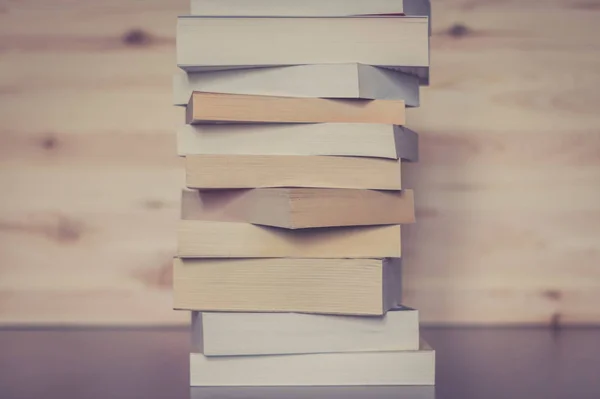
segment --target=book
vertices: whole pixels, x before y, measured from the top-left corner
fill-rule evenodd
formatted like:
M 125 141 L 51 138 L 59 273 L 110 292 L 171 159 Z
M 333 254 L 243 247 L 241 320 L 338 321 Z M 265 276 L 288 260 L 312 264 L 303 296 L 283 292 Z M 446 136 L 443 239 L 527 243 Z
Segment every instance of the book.
M 405 103 L 401 100 L 360 100 L 286 97 L 230 94 L 198 92 L 194 91 L 186 108 L 186 124 L 192 124 L 217 122 L 250 123 L 322 123 L 326 122 L 353 123 L 377 123 L 403 125 L 405 121 Z
M 192 17 L 178 17 L 176 50 L 178 66 L 188 72 L 229 68 L 315 64 L 358 63 L 384 67 L 429 67 L 429 22 L 427 17 L 310 17 Z
M 207 386 L 190 388 L 190 399 L 307 399 L 323 398 L 340 399 L 436 399 L 436 392 L 434 384 L 427 386 L 303 386 L 276 386 L 272 387 L 266 386 L 245 387 L 231 386 L 223 386 L 211 387 Z
M 188 188 L 208 189 L 229 188 L 299 187 L 398 190 L 402 189 L 401 172 L 401 160 L 395 160 L 376 158 L 313 156 L 292 156 L 226 155 L 190 155 L 185 157 L 186 184 Z
M 417 107 L 421 104 L 419 90 L 420 80 L 418 76 L 393 70 L 355 63 L 345 64 L 320 64 L 238 69 L 219 71 L 193 72 L 187 73 L 181 69 L 174 75 L 173 86 L 173 101 L 175 105 L 187 105 L 193 91 L 220 93 L 315 98 L 342 98 L 404 100 L 407 107 Z
M 423 341 L 420 350 L 413 351 L 310 354 L 252 356 L 208 357 L 198 353 L 190 353 L 190 386 L 376 386 L 399 385 L 435 385 L 435 351 Z
M 280 259 L 178 259 L 174 260 L 173 276 L 174 308 L 207 312 L 299 312 L 329 314 L 364 315 L 382 315 L 387 311 L 398 306 L 401 298 L 401 262 L 400 258 L 388 259 Z
M 300 229 L 324 227 L 397 224 L 407 224 L 415 222 L 414 194 L 412 190 L 388 191 L 337 189 L 286 188 L 266 188 L 262 189 L 204 190 L 182 190 L 181 218 L 185 220 L 240 222 L 291 229 Z
M 229 356 L 323 353 L 361 352 L 419 350 L 419 323 L 418 310 L 401 307 L 392 309 L 382 316 L 365 317 L 291 313 L 238 313 L 192 312 L 191 330 L 193 351 L 209 356 Z
M 343 258 L 374 258 L 401 257 L 401 225 L 344 227 L 338 227 L 314 229 L 290 230 L 273 227 L 259 226 L 245 223 L 223 222 L 210 222 L 190 220 L 180 220 L 178 231 L 178 256 L 182 258 Z
M 314 124 L 224 124 L 182 125 L 177 132 L 177 146 L 179 156 L 197 155 L 322 155 L 367 157 L 397 159 L 413 162 L 418 162 L 418 134 L 403 126 L 383 124 L 335 123 L 318 123 Z
M 374 15 L 399 14 L 420 16 L 429 15 L 429 0 L 423 0 L 310 0 L 251 0 L 191 0 L 191 15 L 204 16 L 327 16 L 338 17 L 362 15 Z

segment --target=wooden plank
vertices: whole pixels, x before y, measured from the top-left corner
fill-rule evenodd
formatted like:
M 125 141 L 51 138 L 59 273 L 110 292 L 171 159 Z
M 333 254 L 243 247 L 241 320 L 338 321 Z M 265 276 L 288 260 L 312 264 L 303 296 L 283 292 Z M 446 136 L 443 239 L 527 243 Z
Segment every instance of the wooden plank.
M 146 131 L 171 131 L 182 119 L 182 111 L 168 105 L 172 90 L 172 75 L 176 69 L 174 64 L 176 16 L 184 12 L 189 5 L 181 0 L 170 2 L 154 0 L 149 2 L 131 0 L 122 2 L 114 0 L 100 3 L 54 0 L 47 2 L 12 2 L 6 6 L 7 12 L 0 14 L 0 50 L 10 53 L 10 57 L 3 57 L 0 67 L 0 118 L 4 126 L 19 132 L 64 132 L 113 131 L 117 132 Z M 33 110 L 36 114 L 23 118 L 24 114 Z M 111 117 L 99 117 L 99 111 Z
M 404 227 L 404 284 L 407 304 L 418 308 L 424 323 L 505 324 L 523 323 L 547 325 L 600 323 L 599 297 L 600 231 L 600 115 L 597 111 L 600 62 L 596 37 L 598 9 L 594 2 L 514 0 L 449 0 L 433 3 L 432 69 L 430 86 L 422 90 L 422 108 L 408 110 L 408 126 L 420 133 L 421 163 L 405 165 L 405 187 L 414 188 L 418 223 Z M 184 171 L 175 157 L 174 132 L 184 119 L 182 110 L 170 106 L 174 53 L 175 16 L 188 12 L 185 0 L 117 1 L 21 0 L 0 7 L 0 174 L 0 324 L 163 324 L 186 322 L 188 314 L 172 312 L 167 267 L 174 253 L 180 191 L 184 183 Z M 98 111 L 111 116 L 98 118 Z
M 47 132 L 42 132 L 38 134 L 20 134 L 16 131 L 0 132 L 0 163 L 6 166 L 24 167 L 43 166 L 57 167 L 68 166 L 81 169 L 98 168 L 102 167 L 110 169 L 122 168 L 126 173 L 128 167 L 147 167 L 163 170 L 169 168 L 183 167 L 183 160 L 176 155 L 176 139 L 174 134 L 150 133 L 125 134 L 108 132 L 99 134 L 78 134 Z M 142 147 L 144 151 L 132 151 L 137 147 Z
M 179 196 L 183 181 L 181 161 L 169 148 L 175 149 L 173 137 L 162 134 L 132 135 L 106 133 L 102 135 L 19 135 L 1 133 L 0 138 L 0 185 L 4 188 L 0 200 L 0 305 L 0 324 L 30 324 L 159 325 L 185 322 L 188 318 L 171 310 L 171 265 L 176 246 L 175 234 L 179 209 Z M 132 148 L 144 142 L 146 150 L 134 156 L 116 143 Z
M 175 246 L 174 236 L 167 233 L 176 227 L 171 212 L 163 211 L 160 216 L 148 217 L 149 211 L 131 215 L 108 212 L 71 212 L 63 209 L 53 212 L 30 212 L 24 217 L 12 220 L 3 214 L 0 223 L 1 260 L 0 307 L 0 324 L 12 323 L 109 324 L 136 324 L 157 325 L 183 321 L 182 316 L 168 311 L 170 299 L 170 262 Z
M 466 132 L 492 133 L 518 131 L 538 135 L 551 130 L 565 132 L 591 128 L 599 122 L 600 117 L 594 110 L 599 97 L 595 88 L 600 82 L 600 58 L 596 55 L 600 44 L 594 39 L 597 21 L 597 12 L 592 12 L 576 2 L 555 2 L 554 6 L 545 2 L 521 2 L 467 1 L 456 0 L 433 3 L 433 26 L 431 87 L 422 90 L 422 106 L 407 117 L 417 131 L 427 129 L 449 132 Z

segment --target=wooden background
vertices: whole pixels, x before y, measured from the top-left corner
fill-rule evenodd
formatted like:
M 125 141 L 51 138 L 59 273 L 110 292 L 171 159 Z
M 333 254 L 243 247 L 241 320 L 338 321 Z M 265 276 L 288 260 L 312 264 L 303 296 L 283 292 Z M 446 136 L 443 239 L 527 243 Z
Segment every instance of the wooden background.
M 600 65 L 600 0 L 434 0 L 431 87 L 424 89 L 422 108 L 408 112 L 409 126 L 421 133 L 421 162 L 410 167 L 406 178 L 416 190 L 419 222 L 406 230 L 405 302 L 420 309 L 424 323 L 564 325 L 600 323 Z M 171 106 L 171 75 L 174 70 L 175 16 L 187 13 L 187 0 L 0 0 L 0 324 L 29 324 L 160 325 L 186 322 L 188 314 L 171 311 L 170 264 L 175 248 L 175 227 L 183 178 L 182 165 L 175 155 L 174 129 L 183 119 L 182 111 Z

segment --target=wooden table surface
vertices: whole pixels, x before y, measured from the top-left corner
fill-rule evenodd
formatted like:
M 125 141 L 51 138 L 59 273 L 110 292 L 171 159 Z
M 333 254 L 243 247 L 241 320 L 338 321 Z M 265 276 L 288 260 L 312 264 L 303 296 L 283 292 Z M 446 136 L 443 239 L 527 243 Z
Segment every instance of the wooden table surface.
M 196 388 L 190 393 L 193 399 L 208 398 L 265 399 L 286 398 L 378 398 L 413 399 L 442 398 L 478 399 L 513 398 L 559 398 L 596 399 L 600 397 L 600 329 L 573 329 L 553 331 L 546 329 L 425 329 L 422 334 L 437 350 L 437 387 L 430 387 L 320 388 Z M 93 330 L 24 330 L 0 330 L 0 397 L 4 399 L 21 398 L 76 398 L 80 399 L 111 398 L 177 399 L 190 397 L 187 374 L 188 331 L 184 329 L 142 330 L 105 329 Z

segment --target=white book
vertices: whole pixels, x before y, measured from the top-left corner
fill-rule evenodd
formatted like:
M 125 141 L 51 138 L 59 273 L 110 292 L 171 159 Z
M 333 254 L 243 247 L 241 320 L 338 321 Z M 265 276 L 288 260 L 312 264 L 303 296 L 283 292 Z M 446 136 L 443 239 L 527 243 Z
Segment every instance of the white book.
M 191 14 L 201 16 L 323 16 L 342 17 L 347 16 L 397 14 L 420 16 L 428 15 L 430 9 L 429 0 L 300 0 L 191 0 Z
M 361 317 L 355 316 L 336 316 L 294 313 L 208 313 L 192 312 L 192 344 L 195 352 L 200 352 L 207 356 L 226 356 L 249 355 L 328 353 L 353 352 L 402 351 L 419 349 L 419 319 L 417 310 L 406 308 L 398 308 L 387 312 L 384 316 Z
M 188 73 L 182 70 L 175 74 L 173 82 L 173 103 L 180 106 L 187 105 L 193 91 L 234 94 L 303 97 L 404 100 L 407 107 L 418 107 L 420 103 L 419 92 L 420 80 L 418 76 L 389 69 L 354 63 L 344 64 L 323 64 L 254 68 Z
M 312 387 L 308 386 L 300 387 L 217 387 L 190 387 L 190 399 L 313 399 L 317 398 L 340 399 L 436 399 L 435 386 L 429 386 L 371 386 L 367 387 L 357 386 L 342 386 Z
M 314 64 L 360 63 L 384 67 L 429 67 L 429 22 L 427 17 L 302 17 L 298 18 L 258 17 L 188 17 L 178 17 L 177 32 L 177 65 L 187 71 L 225 69 L 232 68 Z
M 182 125 L 177 132 L 177 147 L 179 156 L 198 155 L 294 155 L 345 156 L 399 159 L 412 162 L 418 161 L 418 133 L 399 125 L 351 123 L 318 123 L 316 124 L 214 124 Z
M 435 385 L 435 351 L 422 341 L 421 349 L 414 351 L 339 353 L 286 355 L 210 357 L 197 353 L 190 353 L 190 386 L 362 386 L 411 385 Z

